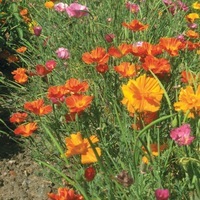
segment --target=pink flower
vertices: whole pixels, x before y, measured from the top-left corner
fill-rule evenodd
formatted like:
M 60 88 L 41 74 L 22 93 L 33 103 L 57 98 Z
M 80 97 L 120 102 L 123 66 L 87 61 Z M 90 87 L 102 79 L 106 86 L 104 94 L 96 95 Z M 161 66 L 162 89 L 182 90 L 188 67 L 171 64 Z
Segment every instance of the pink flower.
M 77 3 L 73 3 L 71 4 L 65 9 L 69 17 L 73 17 L 78 18 L 88 15 L 88 8 L 85 6 Z
M 42 27 L 38 26 L 37 26 L 33 28 L 34 34 L 36 36 L 40 36 L 40 35 L 42 31 Z
M 193 142 L 194 138 L 193 136 L 190 136 L 191 128 L 190 129 L 190 124 L 185 124 L 177 128 L 172 129 L 170 133 L 170 137 L 180 146 L 185 145 L 189 145 Z
M 66 3 L 59 2 L 61 3 L 58 3 L 54 5 L 54 9 L 58 12 L 64 12 L 68 6 Z
M 70 58 L 70 54 L 68 50 L 68 49 L 61 47 L 56 50 L 56 51 L 58 58 L 65 59 L 65 60 Z
M 187 24 L 190 29 L 194 29 L 198 28 L 198 25 L 195 23 L 189 23 Z
M 55 68 L 57 63 L 56 62 L 55 60 L 48 60 L 45 64 L 46 68 L 50 71 L 51 71 Z
M 182 42 L 186 41 L 185 40 L 185 38 L 183 34 L 181 34 L 176 37 L 176 38 Z
M 115 37 L 115 35 L 113 34 L 106 34 L 104 38 L 108 43 L 114 42 L 113 41 L 113 40 Z
M 132 3 L 129 1 L 125 3 L 126 8 L 131 12 L 136 13 L 138 12 L 140 8 L 139 5 Z
M 157 189 L 155 192 L 155 194 L 156 200 L 168 200 L 170 195 L 170 194 L 168 189 Z

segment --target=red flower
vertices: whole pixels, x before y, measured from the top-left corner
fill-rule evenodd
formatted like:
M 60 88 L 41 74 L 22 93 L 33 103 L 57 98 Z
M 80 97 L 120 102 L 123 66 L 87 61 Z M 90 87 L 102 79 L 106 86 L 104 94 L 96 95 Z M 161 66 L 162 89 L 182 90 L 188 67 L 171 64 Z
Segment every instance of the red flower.
M 130 30 L 134 31 L 134 32 L 138 31 L 142 31 L 147 29 L 149 25 L 145 25 L 140 22 L 139 21 L 135 19 L 136 20 L 134 20 L 129 23 L 127 23 L 123 22 L 122 25 L 123 26 L 129 29 Z
M 105 65 L 98 65 L 97 64 L 96 69 L 99 73 L 103 73 L 102 74 L 108 71 L 108 69 L 109 69 L 107 64 L 103 64 Z
M 100 47 L 97 47 L 97 48 L 91 51 L 92 52 L 87 52 L 82 55 L 82 60 L 87 64 L 97 63 L 98 65 L 102 65 L 107 63 L 109 59 L 109 55 L 104 48 Z
M 45 67 L 46 66 L 41 65 L 37 65 L 36 68 L 36 74 L 39 76 L 45 76 L 49 73 L 52 72 Z
M 44 100 L 43 99 L 39 99 L 31 102 L 26 102 L 24 105 L 24 109 L 28 110 L 32 112 L 37 115 L 41 115 L 39 116 L 44 115 L 50 113 L 52 111 L 52 107 L 50 105 L 46 105 L 45 107 L 44 102 Z
M 13 113 L 10 118 L 10 122 L 13 123 L 20 123 L 25 121 L 28 115 L 29 114 L 25 113 L 15 112 L 17 113 Z
M 83 196 L 78 194 L 75 194 L 75 191 L 73 189 L 63 188 L 58 188 L 58 194 L 50 193 L 48 193 L 48 197 L 52 200 L 84 200 Z
M 14 131 L 15 134 L 17 135 L 21 135 L 25 137 L 27 137 L 31 135 L 32 135 L 32 134 L 36 129 L 37 131 L 38 126 L 37 128 L 37 123 L 33 122 L 34 123 L 29 123 L 25 125 L 19 125 Z
M 94 167 L 91 166 L 85 169 L 85 171 L 84 176 L 87 181 L 92 181 L 94 178 L 96 174 L 96 171 Z
M 55 68 L 57 63 L 56 62 L 55 60 L 48 60 L 45 64 L 46 68 L 50 71 L 51 71 Z
M 93 98 L 92 96 L 76 95 L 72 95 L 66 98 L 66 105 L 68 106 L 70 113 L 79 113 L 85 110 L 91 103 Z

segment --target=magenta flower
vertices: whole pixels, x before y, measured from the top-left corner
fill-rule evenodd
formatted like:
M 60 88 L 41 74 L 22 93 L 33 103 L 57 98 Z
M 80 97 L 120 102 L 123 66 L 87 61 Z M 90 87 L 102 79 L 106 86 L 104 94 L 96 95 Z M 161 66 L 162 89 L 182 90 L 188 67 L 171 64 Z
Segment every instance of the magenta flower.
M 136 13 L 138 12 L 140 8 L 139 5 L 133 3 L 129 1 L 125 3 L 126 8 L 131 12 Z
M 58 3 L 54 5 L 54 9 L 58 12 L 64 12 L 68 6 L 66 3 L 59 2 L 61 3 Z
M 55 60 L 48 60 L 45 64 L 46 68 L 50 71 L 51 71 L 55 68 L 57 63 L 56 62 Z
M 170 195 L 170 194 L 168 189 L 157 189 L 155 192 L 155 194 L 156 200 L 168 200 Z
M 70 54 L 68 50 L 68 49 L 61 47 L 56 50 L 56 51 L 58 58 L 65 59 L 65 60 L 70 58 Z
M 36 36 L 40 36 L 40 35 L 42 31 L 42 27 L 38 26 L 37 26 L 33 28 L 34 34 Z
M 191 131 L 190 124 L 185 124 L 177 128 L 172 129 L 170 133 L 170 137 L 180 146 L 186 145 L 190 145 L 193 142 L 194 138 L 193 136 L 190 136 Z
M 176 38 L 182 42 L 186 41 L 185 40 L 185 38 L 183 34 L 181 34 L 176 37 Z
M 190 29 L 194 29 L 198 28 L 198 25 L 195 23 L 189 23 L 187 24 Z
M 73 17 L 78 18 L 88 15 L 88 8 L 85 6 L 77 3 L 73 3 L 71 4 L 65 9 L 69 17 Z

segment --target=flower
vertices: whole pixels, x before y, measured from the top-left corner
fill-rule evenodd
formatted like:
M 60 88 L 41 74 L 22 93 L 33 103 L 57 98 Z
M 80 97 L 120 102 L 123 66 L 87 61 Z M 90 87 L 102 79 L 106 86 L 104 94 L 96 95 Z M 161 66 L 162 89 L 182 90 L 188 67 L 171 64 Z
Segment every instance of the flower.
M 115 35 L 113 34 L 106 34 L 104 38 L 106 42 L 110 43 L 114 41 L 113 40 L 115 37 Z
M 90 166 L 86 168 L 85 171 L 84 176 L 87 181 L 92 181 L 94 178 L 96 174 L 96 171 L 94 167 L 92 166 Z
M 123 43 L 121 44 L 117 47 L 118 48 L 111 46 L 113 47 L 110 47 L 108 51 L 109 55 L 114 56 L 112 57 L 120 58 L 128 54 L 129 52 L 130 54 L 131 46 L 131 45 Z
M 42 99 L 37 99 L 37 100 L 30 102 L 26 102 L 24 105 L 24 109 L 28 110 L 32 112 L 37 115 L 41 116 L 49 113 L 52 111 L 52 107 L 49 105 L 44 105 L 44 100 Z
M 188 23 L 187 26 L 192 29 L 195 29 L 199 26 L 195 23 Z
M 181 90 L 179 96 L 179 101 L 174 103 L 174 107 L 176 111 L 183 111 L 185 114 L 188 113 L 188 117 L 190 118 L 194 118 L 195 116 L 200 114 L 200 85 L 198 85 L 196 92 L 194 91 L 192 86 L 188 86 L 185 88 L 181 88 Z
M 24 68 L 17 68 L 16 70 L 12 71 L 12 73 L 14 76 L 13 77 L 15 81 L 16 82 L 22 84 L 26 83 L 28 81 L 28 77 L 26 73 L 26 69 Z
M 15 112 L 17 113 L 13 113 L 10 117 L 10 119 L 9 119 L 11 123 L 20 123 L 25 121 L 28 115 L 27 113 Z
M 136 76 L 137 72 L 137 68 L 138 70 L 139 66 L 137 66 L 133 64 L 132 64 L 129 62 L 123 62 L 119 65 L 114 67 L 114 70 L 119 73 L 122 77 L 132 77 Z
M 149 25 L 145 25 L 140 22 L 139 21 L 135 19 L 136 20 L 134 20 L 129 23 L 127 23 L 123 22 L 122 25 L 123 26 L 129 29 L 130 30 L 135 31 L 133 32 L 139 31 L 143 31 L 147 29 Z
M 139 5 L 133 3 L 129 1 L 125 3 L 125 7 L 131 12 L 133 13 L 137 13 L 138 12 L 140 8 Z
M 200 10 L 200 2 L 197 1 L 193 3 L 192 6 L 195 10 L 196 9 Z
M 170 132 L 170 136 L 172 139 L 173 140 L 180 146 L 185 145 L 189 145 L 193 142 L 194 138 L 193 136 L 190 136 L 191 130 L 190 124 L 185 124 L 177 128 L 172 129 Z
M 199 19 L 199 14 L 195 13 L 191 13 L 186 16 L 186 20 L 191 23 L 195 23 L 193 22 L 197 19 Z
M 38 26 L 34 26 L 36 27 L 33 27 L 33 31 L 35 36 L 40 36 L 42 31 L 42 27 Z
M 168 200 L 170 196 L 169 190 L 167 189 L 156 189 L 155 194 L 156 200 Z
M 135 80 L 131 79 L 129 80 L 127 85 L 122 85 L 122 90 L 124 97 L 122 101 L 122 105 L 123 103 L 127 108 L 127 109 L 130 113 L 141 112 L 155 112 L 159 110 L 160 106 L 160 102 L 162 98 L 164 92 L 161 88 L 158 81 L 154 78 L 150 77 L 146 77 L 146 73 L 145 75 L 140 76 Z
M 85 6 L 77 3 L 73 3 L 71 4 L 65 9 L 69 17 L 73 17 L 78 18 L 88 15 L 88 8 Z
M 195 74 L 195 73 L 191 71 L 187 71 L 185 70 L 181 72 L 181 82 L 190 84 L 190 85 L 196 82 L 196 80 L 199 81 L 200 75 L 200 74 Z
M 46 3 L 44 4 L 46 8 L 51 9 L 55 6 L 54 5 L 53 1 L 46 1 L 48 2 L 44 2 Z
M 85 138 L 82 138 L 82 136 L 80 132 L 76 132 L 78 133 L 72 134 L 71 133 L 70 137 L 66 137 L 65 141 L 66 141 L 67 152 L 64 154 L 68 157 L 70 157 L 74 155 L 81 155 L 81 163 L 83 164 L 87 164 L 97 162 L 97 158 L 92 147 L 91 146 L 90 142 L 93 144 L 97 143 L 99 141 L 97 137 L 94 135 L 90 136 L 90 138 L 89 139 Z M 97 147 L 94 148 L 98 155 L 99 157 L 101 154 L 101 149 Z
M 184 48 L 184 45 L 179 39 L 175 38 L 160 38 L 159 44 L 161 48 L 167 52 L 172 56 L 178 56 L 178 51 Z
M 54 7 L 55 11 L 60 12 L 64 12 L 68 6 L 68 4 L 60 2 L 60 3 L 55 4 Z
M 45 64 L 46 68 L 50 71 L 51 71 L 55 68 L 57 63 L 56 62 L 55 60 L 48 60 Z
M 46 66 L 40 65 L 36 65 L 36 74 L 39 76 L 45 76 L 49 73 L 50 73 L 52 72 L 45 67 Z
M 32 134 L 36 129 L 37 131 L 38 126 L 37 128 L 37 123 L 35 122 L 31 123 L 30 123 L 23 125 L 23 124 L 18 126 L 14 131 L 15 134 L 17 135 L 21 135 L 25 137 L 27 137 L 31 135 L 32 135 Z
M 107 64 L 102 64 L 104 65 L 97 65 L 96 67 L 96 71 L 103 74 L 103 73 L 107 72 L 109 68 Z
M 56 50 L 56 51 L 58 58 L 65 59 L 66 60 L 70 58 L 70 54 L 68 49 L 61 47 Z
M 50 86 L 48 89 L 47 97 L 53 102 L 51 103 L 58 104 L 64 101 L 65 100 L 65 96 L 68 92 L 69 94 L 69 92 L 64 85 L 61 85 L 57 86 Z
M 65 101 L 67 106 L 68 106 L 70 113 L 79 113 L 85 110 L 91 103 L 93 98 L 92 96 L 79 95 L 75 94 L 77 95 L 73 95 L 66 97 Z
M 157 58 L 153 56 L 151 56 L 149 55 L 145 57 L 144 62 L 142 65 L 143 69 L 147 71 L 150 70 L 155 74 L 164 74 L 169 73 L 171 68 L 168 60 L 167 60 L 163 58 Z
M 88 90 L 89 86 L 89 85 L 86 81 L 82 81 L 82 82 L 77 79 L 73 78 L 70 78 L 70 79 L 66 81 L 65 86 L 66 90 L 67 90 L 73 94 L 75 93 L 76 94 L 82 92 L 86 92 Z
M 72 189 L 64 188 L 58 188 L 58 193 L 56 194 L 52 193 L 48 193 L 48 197 L 52 200 L 84 200 L 83 196 L 75 193 L 76 192 Z
M 192 30 L 188 30 L 186 33 L 187 36 L 191 38 L 196 38 L 194 39 L 199 38 L 199 33 L 196 32 Z
M 21 47 L 20 47 L 17 49 L 16 50 L 17 53 L 24 53 L 27 49 L 27 47 L 23 46 Z
M 101 47 L 97 47 L 97 48 L 91 51 L 92 52 L 87 52 L 83 53 L 82 58 L 83 61 L 87 64 L 97 63 L 98 65 L 102 65 L 107 63 L 109 59 L 109 55 L 104 48 Z

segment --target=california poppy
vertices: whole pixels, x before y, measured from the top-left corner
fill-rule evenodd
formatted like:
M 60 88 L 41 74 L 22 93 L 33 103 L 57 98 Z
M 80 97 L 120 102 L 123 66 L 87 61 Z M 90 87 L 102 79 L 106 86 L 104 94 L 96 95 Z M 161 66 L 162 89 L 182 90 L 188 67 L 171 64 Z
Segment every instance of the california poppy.
M 17 113 L 13 113 L 10 117 L 10 122 L 13 123 L 20 123 L 25 121 L 28 115 L 27 113 L 15 112 Z
M 17 68 L 17 69 L 12 72 L 12 73 L 14 76 L 13 77 L 15 81 L 16 82 L 22 84 L 26 83 L 28 81 L 28 77 L 26 73 L 27 72 L 25 68 Z
M 145 25 L 143 24 L 139 21 L 135 19 L 136 20 L 134 20 L 129 23 L 127 23 L 123 22 L 122 25 L 123 26 L 129 29 L 130 30 L 135 31 L 133 32 L 139 31 L 143 31 L 147 29 L 149 25 Z
M 30 102 L 26 102 L 24 105 L 24 109 L 28 110 L 34 113 L 34 114 L 42 116 L 43 115 L 50 113 L 52 111 L 52 107 L 49 105 L 44 105 L 44 100 L 42 99 L 37 99 L 37 100 Z
M 37 131 L 38 126 L 37 128 L 37 123 L 35 122 L 31 123 L 29 123 L 24 125 L 24 124 L 18 126 L 14 131 L 15 134 L 17 135 L 21 135 L 25 137 L 27 137 L 31 135 L 32 135 L 32 134 L 36 129 Z
M 128 54 L 129 52 L 130 54 L 131 46 L 133 45 L 123 43 L 122 44 L 117 47 L 118 48 L 111 46 L 113 47 L 110 47 L 108 51 L 109 55 L 114 56 L 112 57 L 120 58 Z

